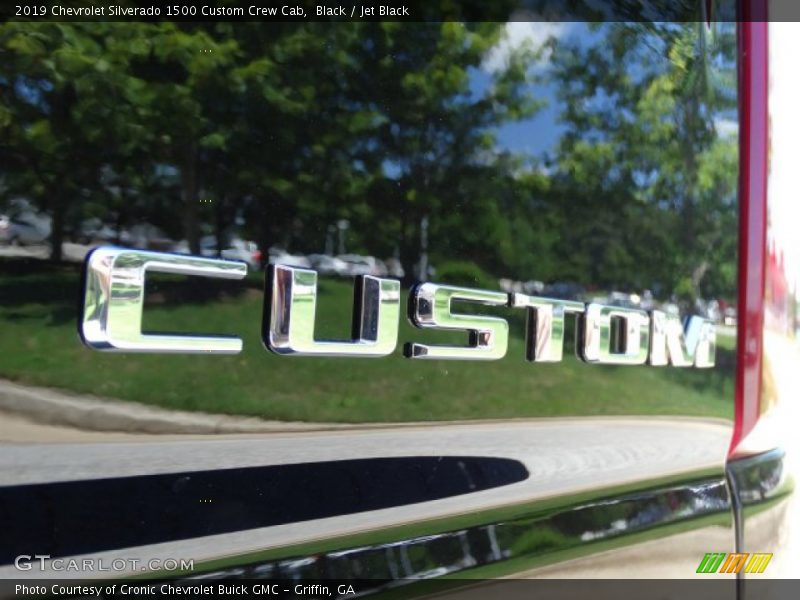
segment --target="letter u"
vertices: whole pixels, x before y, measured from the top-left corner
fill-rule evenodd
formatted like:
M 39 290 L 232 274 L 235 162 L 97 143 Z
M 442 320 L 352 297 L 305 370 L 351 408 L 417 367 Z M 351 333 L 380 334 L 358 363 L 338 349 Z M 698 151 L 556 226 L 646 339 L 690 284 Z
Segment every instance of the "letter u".
M 270 267 L 267 279 L 262 330 L 262 341 L 268 349 L 278 354 L 294 356 L 329 356 L 372 357 L 386 356 L 394 351 L 398 338 L 400 311 L 400 281 L 360 275 L 355 283 L 352 329 L 352 339 L 347 341 L 314 340 L 317 296 L 317 273 L 311 270 L 275 265 Z

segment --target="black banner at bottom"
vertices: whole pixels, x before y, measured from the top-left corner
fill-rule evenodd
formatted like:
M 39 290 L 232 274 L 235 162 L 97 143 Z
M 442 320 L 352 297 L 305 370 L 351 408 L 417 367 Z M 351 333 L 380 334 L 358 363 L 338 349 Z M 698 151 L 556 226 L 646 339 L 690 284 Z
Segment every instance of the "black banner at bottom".
M 490 580 L 464 579 L 331 580 L 303 581 L 252 579 L 218 581 L 199 579 L 160 581 L 132 581 L 119 582 L 64 580 L 0 580 L 0 598 L 65 598 L 184 600 L 226 598 L 262 598 L 288 600 L 340 599 L 369 597 L 380 598 L 411 598 L 435 596 L 442 599 L 465 600 L 499 599 L 504 600 L 562 600 L 588 598 L 595 600 L 615 600 L 652 598 L 662 600 L 763 600 L 800 598 L 800 580 L 772 580 L 754 579 L 743 581 L 721 577 L 695 580 L 531 580 L 509 579 Z

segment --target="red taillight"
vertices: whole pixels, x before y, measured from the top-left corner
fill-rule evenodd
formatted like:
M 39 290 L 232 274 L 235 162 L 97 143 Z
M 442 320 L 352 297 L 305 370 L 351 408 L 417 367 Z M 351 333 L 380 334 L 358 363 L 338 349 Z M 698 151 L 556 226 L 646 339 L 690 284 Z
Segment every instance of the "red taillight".
M 742 10 L 738 35 L 739 52 L 740 136 L 740 212 L 739 237 L 737 363 L 735 398 L 735 427 L 728 456 L 736 455 L 741 443 L 754 428 L 759 418 L 763 351 L 768 159 L 769 139 L 768 104 L 768 23 L 763 15 L 755 15 L 754 10 L 764 10 L 760 2 L 744 1 L 741 6 Z

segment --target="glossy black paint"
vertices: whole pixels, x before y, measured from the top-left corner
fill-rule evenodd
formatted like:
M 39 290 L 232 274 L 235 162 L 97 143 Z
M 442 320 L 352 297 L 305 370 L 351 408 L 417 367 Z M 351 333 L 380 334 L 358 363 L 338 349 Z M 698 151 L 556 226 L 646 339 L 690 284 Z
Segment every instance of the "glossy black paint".
M 38 553 L 59 557 L 84 554 L 331 517 L 434 500 L 476 492 L 522 481 L 529 476 L 525 468 L 519 461 L 486 457 L 421 456 L 410 458 L 381 458 L 284 465 L 54 483 L 0 488 L 0 524 L 5 542 L 0 557 L 0 563 L 11 563 L 17 555 L 16 547 L 36 547 Z M 14 515 L 26 514 L 24 521 Z

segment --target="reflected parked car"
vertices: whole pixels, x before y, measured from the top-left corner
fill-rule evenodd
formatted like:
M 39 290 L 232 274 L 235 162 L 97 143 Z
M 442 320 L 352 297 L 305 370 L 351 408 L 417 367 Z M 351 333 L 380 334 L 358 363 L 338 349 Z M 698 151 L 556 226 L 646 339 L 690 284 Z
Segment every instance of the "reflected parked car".
M 396 278 L 403 278 L 405 275 L 405 271 L 399 259 L 393 257 L 389 257 L 385 262 L 388 273 L 387 272 L 388 276 Z
M 556 282 L 544 287 L 543 293 L 549 297 L 574 300 L 581 300 L 585 295 L 586 291 L 583 286 L 574 282 Z
M 381 277 L 388 275 L 388 270 L 386 265 L 383 261 L 371 256 L 364 256 L 353 254 L 346 254 L 336 257 L 347 264 L 346 274 L 351 276 L 364 275 L 369 275 Z
M 268 252 L 269 256 L 269 264 L 279 264 L 292 267 L 307 268 L 311 268 L 312 266 L 311 261 L 306 257 L 302 255 L 294 255 L 289 253 L 285 250 L 275 247 L 271 247 Z
M 262 264 L 262 254 L 255 242 L 242 240 L 238 238 L 233 238 L 219 254 L 222 258 L 241 261 L 247 263 L 250 268 L 256 269 L 260 269 Z M 202 256 L 213 257 L 218 256 L 217 247 L 217 242 L 215 236 L 205 236 L 200 241 L 200 252 Z M 183 240 L 174 246 L 173 251 L 181 253 L 190 253 L 188 242 Z
M 313 254 L 308 256 L 308 260 L 311 262 L 312 268 L 322 275 L 336 275 L 343 276 L 347 274 L 348 264 L 342 260 L 334 256 L 322 254 Z
M 167 251 L 175 247 L 175 241 L 171 238 L 160 228 L 150 223 L 145 222 L 141 222 L 130 227 L 125 244 L 133 247 Z
M 42 214 L 38 214 L 31 212 L 26 212 L 14 217 L 4 215 L 0 215 L 0 242 L 12 245 L 23 244 L 21 245 L 39 244 L 43 243 L 49 238 L 51 231 L 51 222 L 49 216 Z
M 79 243 L 86 244 L 101 242 L 116 242 L 118 239 L 121 244 L 129 245 L 131 241 L 131 234 L 124 229 L 118 232 L 113 226 L 103 222 L 98 218 L 91 218 L 82 222 L 75 237 Z

